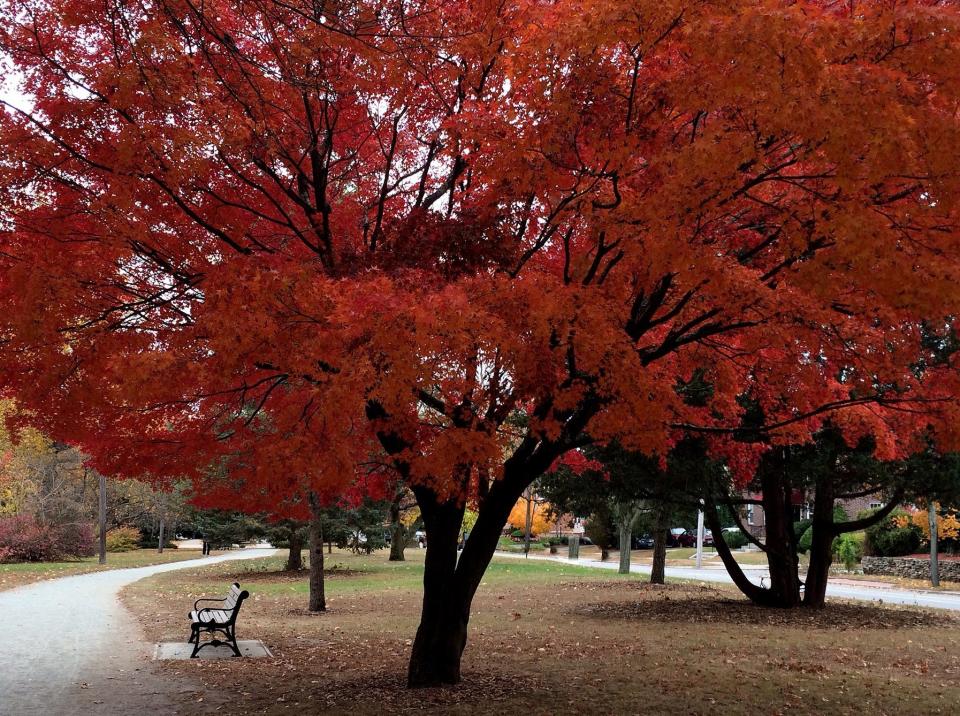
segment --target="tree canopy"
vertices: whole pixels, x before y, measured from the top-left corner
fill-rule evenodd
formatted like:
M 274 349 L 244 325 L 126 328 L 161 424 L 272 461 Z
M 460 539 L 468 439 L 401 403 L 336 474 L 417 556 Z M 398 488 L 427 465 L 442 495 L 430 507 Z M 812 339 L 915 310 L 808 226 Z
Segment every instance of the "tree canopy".
M 0 50 L 19 77 L 22 99 L 2 101 L 0 145 L 0 384 L 38 414 L 40 428 L 88 452 L 106 473 L 201 475 L 229 456 L 232 478 L 266 485 L 288 474 L 333 497 L 351 485 L 376 444 L 418 494 L 431 548 L 461 519 L 464 499 L 474 500 L 480 513 L 460 564 L 444 546 L 441 571 L 468 604 L 500 530 L 521 491 L 564 453 L 591 440 L 665 456 L 681 428 L 704 430 L 722 452 L 725 431 L 742 423 L 745 385 L 777 438 L 802 443 L 832 414 L 853 442 L 891 420 L 900 426 L 883 445 L 906 454 L 930 428 L 944 446 L 957 446 L 957 372 L 947 363 L 925 364 L 925 324 L 945 333 L 960 313 L 960 131 L 960 20 L 955 3 L 740 0 L 444 1 L 164 0 L 94 3 L 73 0 L 0 0 Z M 685 401 L 676 386 L 699 374 L 713 387 L 703 401 Z M 417 684 L 458 679 L 432 665 L 410 677 Z

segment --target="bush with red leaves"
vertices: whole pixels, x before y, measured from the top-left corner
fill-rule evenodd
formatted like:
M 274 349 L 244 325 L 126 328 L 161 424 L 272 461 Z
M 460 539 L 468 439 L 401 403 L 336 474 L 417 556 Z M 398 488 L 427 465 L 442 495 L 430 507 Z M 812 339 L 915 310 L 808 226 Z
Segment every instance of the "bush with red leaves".
M 30 515 L 18 515 L 10 517 L 0 518 L 0 562 L 32 562 L 51 561 L 88 556 L 94 552 L 94 531 L 92 525 L 85 523 L 70 523 L 59 525 L 45 523 Z

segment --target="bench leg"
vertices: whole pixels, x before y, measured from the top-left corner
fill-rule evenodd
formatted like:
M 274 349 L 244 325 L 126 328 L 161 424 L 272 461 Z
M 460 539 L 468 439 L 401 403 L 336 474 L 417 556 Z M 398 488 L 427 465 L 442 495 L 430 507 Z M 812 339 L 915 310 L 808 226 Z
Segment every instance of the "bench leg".
M 228 638 L 227 645 L 231 647 L 235 657 L 240 657 L 242 656 L 239 650 L 236 638 L 235 631 L 235 626 L 229 630 L 228 634 Z
M 199 631 L 194 632 L 195 639 L 193 649 L 190 658 L 197 658 L 200 649 L 199 636 Z

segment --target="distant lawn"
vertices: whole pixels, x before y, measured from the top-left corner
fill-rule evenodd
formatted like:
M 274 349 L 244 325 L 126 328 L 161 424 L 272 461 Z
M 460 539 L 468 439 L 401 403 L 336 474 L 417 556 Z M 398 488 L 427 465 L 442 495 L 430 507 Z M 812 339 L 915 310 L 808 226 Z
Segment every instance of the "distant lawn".
M 233 713 L 244 714 L 320 713 L 343 714 L 443 713 L 596 714 L 643 713 L 709 714 L 804 713 L 808 714 L 921 713 L 949 712 L 960 699 L 960 619 L 948 614 L 839 602 L 817 611 L 760 609 L 745 600 L 731 587 L 671 581 L 665 588 L 648 585 L 647 578 L 543 561 L 495 558 L 476 596 L 463 665 L 464 683 L 456 688 L 408 692 L 404 687 L 405 668 L 420 611 L 423 550 L 409 549 L 406 563 L 388 563 L 385 551 L 366 557 L 338 551 L 326 556 L 328 613 L 317 615 L 306 613 L 306 572 L 284 572 L 282 556 L 201 567 L 158 575 L 126 587 L 121 596 L 153 641 L 184 641 L 188 606 L 199 596 L 219 594 L 236 578 L 252 593 L 237 625 L 239 639 L 262 639 L 274 653 L 273 659 L 163 662 L 158 667 L 174 681 L 198 680 L 205 691 L 183 696 L 183 714 Z
M 0 563 L 0 591 L 9 589 L 42 580 L 109 569 L 137 567 L 194 559 L 202 557 L 200 550 L 166 548 L 162 554 L 158 554 L 156 549 L 145 549 L 126 552 L 108 553 L 106 565 L 99 565 L 96 556 L 61 562 L 17 563 Z
M 696 548 L 668 548 L 666 554 L 668 566 L 694 566 Z M 742 552 L 737 550 L 732 553 L 739 564 L 746 565 L 766 565 L 766 555 L 759 551 Z M 631 563 L 647 565 L 652 563 L 653 549 L 638 549 L 631 552 Z M 600 551 L 595 545 L 580 545 L 580 559 L 599 559 Z M 704 565 L 714 564 L 723 565 L 720 559 L 713 547 L 704 547 Z M 549 551 L 542 548 L 538 545 L 534 545 L 529 554 L 534 555 L 548 555 Z M 619 550 L 611 550 L 609 561 L 615 563 L 619 562 Z M 566 557 L 568 547 L 560 545 L 555 556 Z

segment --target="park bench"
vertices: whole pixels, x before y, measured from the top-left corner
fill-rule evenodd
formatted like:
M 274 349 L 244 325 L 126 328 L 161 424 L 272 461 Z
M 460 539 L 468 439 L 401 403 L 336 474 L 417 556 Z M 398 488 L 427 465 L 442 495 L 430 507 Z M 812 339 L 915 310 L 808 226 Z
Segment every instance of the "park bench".
M 191 633 L 189 643 L 194 645 L 190 658 L 196 658 L 201 648 L 212 645 L 214 646 L 225 645 L 229 646 L 237 657 L 241 656 L 236 640 L 235 626 L 242 602 L 250 596 L 246 590 L 241 590 L 239 583 L 234 582 L 231 586 L 228 595 L 221 599 L 202 598 L 195 601 L 194 608 L 188 615 L 191 621 Z M 201 631 L 214 634 L 221 633 L 226 636 L 226 641 L 221 641 L 215 637 L 201 645 L 200 640 Z M 221 607 L 200 607 L 200 602 L 221 602 Z

